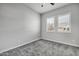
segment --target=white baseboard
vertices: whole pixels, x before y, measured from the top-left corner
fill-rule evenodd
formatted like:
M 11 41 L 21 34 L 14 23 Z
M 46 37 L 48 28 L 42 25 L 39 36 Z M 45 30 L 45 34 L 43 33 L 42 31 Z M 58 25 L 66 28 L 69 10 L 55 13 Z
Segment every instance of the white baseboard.
M 65 42 L 57 41 L 47 38 L 42 37 L 38 37 L 38 38 L 32 40 L 32 41 L 25 43 L 21 44 L 17 46 L 12 47 L 7 49 L 1 50 L 0 53 L 2 53 L 10 50 L 16 48 L 30 43 L 36 41 L 40 39 L 42 39 L 55 42 L 68 45 L 76 47 L 79 47 L 79 45 L 67 43 Z
M 0 53 L 2 53 L 8 51 L 12 49 L 14 49 L 21 46 L 28 44 L 35 41 L 40 39 L 40 37 L 37 38 L 32 40 L 32 41 L 25 43 L 19 45 L 6 49 L 1 50 Z
M 47 38 L 42 37 L 42 39 L 55 42 L 63 44 L 72 46 L 77 47 L 79 47 L 79 45 L 75 44 L 71 44 L 66 42 L 58 41 Z

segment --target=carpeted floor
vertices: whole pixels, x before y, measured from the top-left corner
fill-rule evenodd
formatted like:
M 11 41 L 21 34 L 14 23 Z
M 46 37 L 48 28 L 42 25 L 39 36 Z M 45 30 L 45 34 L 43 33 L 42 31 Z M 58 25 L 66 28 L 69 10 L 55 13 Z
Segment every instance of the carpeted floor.
M 25 45 L 14 49 L 8 51 L 0 54 L 0 56 L 78 56 L 79 54 L 79 48 L 77 47 L 75 47 L 67 45 L 54 42 L 46 40 L 41 39 L 36 41 Z

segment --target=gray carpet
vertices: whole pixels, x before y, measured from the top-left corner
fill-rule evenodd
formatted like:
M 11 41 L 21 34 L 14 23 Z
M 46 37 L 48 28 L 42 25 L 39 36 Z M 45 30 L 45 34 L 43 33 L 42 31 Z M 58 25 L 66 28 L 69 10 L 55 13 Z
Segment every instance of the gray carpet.
M 36 41 L 25 45 L 11 50 L 1 53 L 0 56 L 78 56 L 79 54 L 79 48 L 77 47 L 75 47 L 67 45 L 54 42 L 46 40 L 41 39 Z

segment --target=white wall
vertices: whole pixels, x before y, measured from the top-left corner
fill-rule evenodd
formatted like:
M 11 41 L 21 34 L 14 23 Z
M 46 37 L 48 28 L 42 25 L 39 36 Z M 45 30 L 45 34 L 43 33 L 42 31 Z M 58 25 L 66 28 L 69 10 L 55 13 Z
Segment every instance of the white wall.
M 40 15 L 27 7 L 23 4 L 0 4 L 0 52 L 6 50 L 7 50 L 11 48 L 13 48 L 20 45 L 29 43 L 30 42 L 34 40 L 40 36 Z
M 42 14 L 42 21 L 41 19 L 42 23 L 42 28 L 41 26 L 42 30 L 41 29 L 42 33 L 41 31 L 41 36 L 44 40 L 45 39 L 53 41 L 62 43 L 71 45 L 76 46 L 78 46 L 79 48 L 79 4 L 71 4 L 66 6 L 65 6 L 61 8 L 56 9 L 46 13 Z M 46 32 L 46 23 L 47 19 L 46 21 L 47 17 L 52 16 L 56 16 L 70 12 L 71 14 L 71 31 L 73 32 L 69 33 L 64 33 L 54 32 L 52 33 Z

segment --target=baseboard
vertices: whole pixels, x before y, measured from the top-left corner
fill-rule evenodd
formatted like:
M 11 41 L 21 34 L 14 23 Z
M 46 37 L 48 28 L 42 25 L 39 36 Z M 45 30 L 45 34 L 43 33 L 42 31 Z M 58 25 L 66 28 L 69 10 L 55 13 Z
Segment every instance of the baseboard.
M 39 37 L 37 38 L 36 38 L 29 42 L 18 45 L 10 48 L 1 50 L 0 53 L 2 53 L 8 51 L 12 49 L 14 49 L 21 46 L 25 45 L 38 40 L 41 38 Z
M 55 42 L 62 44 L 69 45 L 70 46 L 79 47 L 79 45 L 73 44 L 68 43 L 60 41 L 56 41 L 51 39 L 42 37 L 41 39 L 42 39 Z
M 38 40 L 41 39 L 42 39 L 55 42 L 62 44 L 69 45 L 70 46 L 79 47 L 79 45 L 67 43 L 65 42 L 57 41 L 47 38 L 42 37 L 38 37 L 38 38 L 32 40 L 32 41 L 25 43 L 21 44 L 17 46 L 12 47 L 7 49 L 1 50 L 0 53 L 2 53 L 8 51 L 12 49 L 14 49 L 21 46 L 25 45 Z

